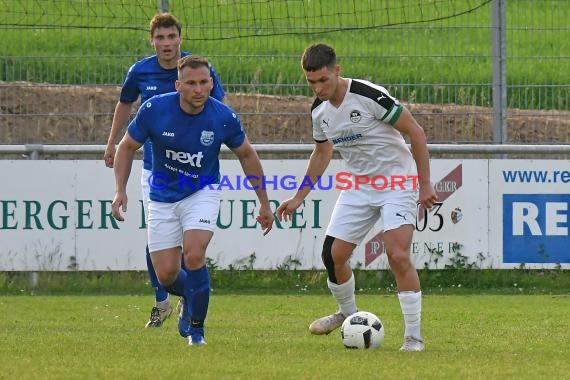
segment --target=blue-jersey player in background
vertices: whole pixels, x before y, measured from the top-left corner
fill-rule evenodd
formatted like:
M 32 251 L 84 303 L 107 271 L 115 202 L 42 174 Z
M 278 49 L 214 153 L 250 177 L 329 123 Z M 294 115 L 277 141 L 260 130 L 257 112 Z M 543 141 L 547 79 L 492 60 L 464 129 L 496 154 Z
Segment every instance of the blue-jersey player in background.
M 205 260 L 205 253 L 214 231 L 219 211 L 221 197 L 219 187 L 210 185 L 220 178 L 219 156 L 222 143 L 228 146 L 238 158 L 245 174 L 250 180 L 260 203 L 259 214 L 256 218 L 265 234 L 271 230 L 274 221 L 267 194 L 262 183 L 263 171 L 258 155 L 248 140 L 237 115 L 230 107 L 208 96 L 214 84 L 210 74 L 208 59 L 192 55 L 181 59 L 178 64 L 178 79 L 175 84 L 176 92 L 156 96 L 142 104 L 119 145 L 115 159 L 116 194 L 112 204 L 113 217 L 122 221 L 121 210 L 126 212 L 127 204 L 126 186 L 135 152 L 149 139 L 152 143 L 152 173 L 149 181 L 151 189 L 148 210 L 148 247 L 158 279 L 168 292 L 182 297 L 183 306 L 178 323 L 179 334 L 187 338 L 190 345 L 205 345 L 204 326 L 209 304 L 210 279 Z M 183 257 L 184 267 L 180 265 Z
M 115 143 L 122 128 L 126 126 L 129 120 L 134 104 L 140 96 L 141 104 L 155 95 L 175 91 L 175 82 L 177 78 L 177 61 L 182 57 L 189 55 L 189 53 L 180 51 L 181 35 L 181 24 L 171 13 L 162 13 L 154 16 L 150 22 L 150 41 L 157 54 L 138 61 L 130 67 L 123 84 L 119 100 L 116 106 L 111 129 L 104 157 L 105 162 L 108 167 L 113 168 L 115 152 Z M 155 293 L 155 305 L 151 311 L 150 317 L 145 327 L 160 327 L 165 319 L 169 317 L 173 309 L 172 304 L 165 289 L 160 285 L 151 262 L 147 246 L 146 260 L 150 281 Z M 141 181 L 143 196 L 143 205 L 146 217 L 149 192 L 148 180 L 152 167 L 151 143 L 148 139 L 143 146 L 143 167 Z M 213 79 L 213 88 L 210 95 L 222 102 L 225 93 L 220 81 L 212 65 L 209 71 Z

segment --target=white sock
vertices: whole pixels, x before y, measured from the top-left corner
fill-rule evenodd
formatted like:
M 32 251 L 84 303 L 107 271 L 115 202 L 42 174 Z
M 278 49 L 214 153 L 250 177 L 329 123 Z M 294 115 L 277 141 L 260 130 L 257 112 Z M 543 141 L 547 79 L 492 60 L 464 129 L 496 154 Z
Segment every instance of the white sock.
M 410 336 L 422 340 L 420 332 L 421 316 L 421 301 L 422 295 L 421 291 L 417 292 L 411 291 L 403 291 L 398 293 L 398 296 L 405 323 L 405 328 L 404 337 Z
M 327 284 L 333 296 L 336 300 L 339 306 L 340 311 L 346 318 L 357 311 L 355 300 L 355 283 L 354 276 L 352 273 L 350 279 L 346 282 L 342 284 L 336 284 L 331 282 L 327 278 Z
M 155 302 L 155 306 L 160 309 L 165 310 L 167 309 L 170 302 L 170 300 L 168 296 L 165 300 L 159 302 Z

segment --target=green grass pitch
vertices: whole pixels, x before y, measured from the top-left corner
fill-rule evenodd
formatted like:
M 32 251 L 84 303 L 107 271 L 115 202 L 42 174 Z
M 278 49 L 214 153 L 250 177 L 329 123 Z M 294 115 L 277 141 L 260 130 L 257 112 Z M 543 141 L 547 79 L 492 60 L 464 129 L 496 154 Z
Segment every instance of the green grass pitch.
M 423 303 L 423 333 L 426 344 L 426 353 L 402 353 L 397 350 L 402 342 L 403 324 L 398 302 L 394 295 L 358 295 L 358 308 L 376 313 L 385 324 L 386 337 L 382 346 L 375 350 L 348 350 L 343 347 L 338 332 L 325 336 L 311 336 L 306 328 L 313 319 L 335 310 L 332 297 L 324 295 L 212 295 L 206 327 L 207 346 L 191 348 L 177 332 L 175 315 L 160 329 L 143 329 L 153 299 L 147 296 L 0 296 L 0 328 L 2 339 L 0 347 L 0 378 L 33 379 L 339 379 L 570 379 L 570 331 L 568 324 L 570 297 L 542 295 L 425 295 Z

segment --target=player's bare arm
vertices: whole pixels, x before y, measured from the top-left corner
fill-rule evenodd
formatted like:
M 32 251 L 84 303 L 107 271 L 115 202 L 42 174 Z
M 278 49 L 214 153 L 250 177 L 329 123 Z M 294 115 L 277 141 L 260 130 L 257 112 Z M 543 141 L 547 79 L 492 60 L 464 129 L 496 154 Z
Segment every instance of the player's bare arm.
M 128 123 L 130 115 L 132 111 L 133 103 L 123 103 L 119 101 L 116 106 L 115 109 L 111 128 L 107 143 L 106 149 L 104 155 L 104 160 L 107 167 L 113 168 L 116 151 L 115 142 L 118 136 L 121 129 Z
M 260 208 L 259 213 L 256 219 L 261 225 L 264 235 L 270 232 L 273 226 L 274 218 L 270 205 L 268 196 L 266 190 L 264 189 L 262 179 L 264 175 L 263 169 L 259 158 L 256 151 L 246 138 L 242 144 L 237 148 L 231 149 L 238 158 L 246 176 L 252 176 L 249 180 L 256 193 L 260 203 Z
M 329 141 L 325 141 L 323 142 L 317 142 L 309 159 L 305 176 L 310 178 L 312 184 L 317 183 L 319 177 L 323 175 L 331 160 L 333 155 L 333 144 Z M 294 212 L 302 203 L 311 190 L 310 186 L 304 186 L 299 189 L 293 197 L 281 203 L 277 210 L 277 216 L 280 221 L 284 220 L 286 221 L 290 220 Z
M 115 157 L 114 168 L 116 183 L 116 193 L 112 205 L 112 215 L 119 221 L 125 220 L 121 214 L 121 211 L 126 212 L 128 199 L 126 192 L 126 187 L 131 170 L 134 157 L 136 152 L 142 145 L 142 144 L 133 139 L 127 132 L 119 144 Z
M 429 154 L 427 146 L 427 140 L 423 128 L 417 122 L 408 110 L 404 107 L 401 115 L 395 124 L 394 127 L 402 133 L 407 135 L 410 139 L 411 149 L 416 164 L 419 177 L 419 201 L 421 205 L 428 209 L 432 207 L 437 200 L 437 195 L 431 183 L 430 176 Z

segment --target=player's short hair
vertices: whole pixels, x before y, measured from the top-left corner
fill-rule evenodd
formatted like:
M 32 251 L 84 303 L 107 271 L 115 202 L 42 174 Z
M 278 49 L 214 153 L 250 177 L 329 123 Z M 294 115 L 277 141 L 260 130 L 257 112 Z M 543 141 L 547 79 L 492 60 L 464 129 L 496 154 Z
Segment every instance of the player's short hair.
M 152 38 L 156 29 L 159 28 L 168 28 L 174 26 L 176 27 L 180 36 L 182 27 L 181 24 L 175 16 L 170 13 L 159 13 L 152 18 L 150 22 L 150 33 Z
M 333 68 L 337 62 L 336 58 L 336 54 L 334 48 L 326 44 L 322 43 L 319 43 L 311 45 L 304 50 L 301 60 L 301 64 L 304 71 L 316 71 L 321 69 L 325 67 L 329 68 Z
M 210 65 L 208 59 L 205 57 L 197 55 L 188 55 L 178 60 L 177 68 L 179 75 L 184 67 L 189 67 L 195 69 L 199 68 L 203 66 L 209 69 Z

